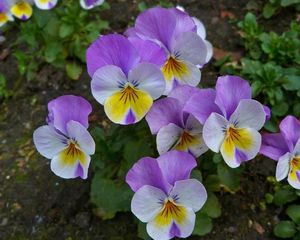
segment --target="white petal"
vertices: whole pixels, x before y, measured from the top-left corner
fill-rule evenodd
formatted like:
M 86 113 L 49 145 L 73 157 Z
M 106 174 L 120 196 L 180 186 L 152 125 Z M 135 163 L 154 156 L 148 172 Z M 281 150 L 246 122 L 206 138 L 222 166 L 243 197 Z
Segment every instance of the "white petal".
M 91 87 L 92 93 L 94 97 L 97 101 L 103 105 L 106 99 L 113 94 L 121 89 L 127 81 L 127 79 L 125 75 L 122 70 L 118 67 L 112 65 L 108 65 L 98 69 L 94 74 L 91 83 Z
M 292 157 L 293 156 L 289 153 L 287 153 L 285 154 L 279 158 L 276 169 L 276 179 L 277 181 L 281 181 L 282 180 L 288 176 L 290 166 L 289 165 L 290 161 Z
M 168 240 L 172 238 L 174 237 L 172 236 L 170 236 L 170 231 L 172 224 L 172 220 L 169 225 L 163 226 L 159 226 L 154 222 L 156 221 L 151 221 L 147 224 L 146 228 L 147 232 L 152 239 L 155 240 Z
M 186 220 L 181 223 L 176 222 L 177 227 L 178 226 L 180 233 L 181 234 L 177 237 L 184 238 L 185 238 L 191 235 L 194 229 L 195 224 L 196 216 L 194 212 L 191 208 L 186 208 Z
M 185 207 L 190 208 L 195 212 L 199 211 L 203 206 L 207 199 L 207 193 L 205 187 L 198 180 L 194 179 L 188 179 L 186 180 L 176 181 L 174 187 L 170 193 L 170 197 L 174 199 L 176 203 Z
M 36 147 L 39 153 L 45 157 L 49 159 L 56 155 L 66 147 L 68 139 L 64 136 L 56 132 L 53 128 L 46 125 L 40 127 L 34 131 L 33 136 L 33 140 Z
M 187 61 L 183 61 L 187 68 L 188 72 L 187 74 L 183 74 L 181 78 L 180 79 L 176 79 L 180 81 L 180 84 L 186 84 L 192 86 L 197 86 L 199 83 L 201 79 L 201 72 L 199 68 L 195 65 Z
M 198 36 L 199 36 L 203 39 L 206 39 L 206 30 L 203 23 L 198 18 L 194 17 L 192 17 L 193 20 L 197 28 L 197 32 Z
M 45 2 L 45 1 L 38 0 L 34 0 L 35 4 L 39 9 L 46 10 L 52 9 L 57 3 L 58 0 L 49 0 Z
M 207 53 L 205 63 L 206 61 L 206 63 L 210 61 L 213 55 L 213 47 L 211 43 L 209 41 L 205 40 L 204 41 L 207 48 Z
M 172 52 L 175 56 L 177 58 L 181 60 L 187 61 L 195 65 L 199 64 L 200 65 L 204 64 L 206 59 L 207 52 L 207 48 L 203 39 L 193 32 L 186 32 L 182 34 L 177 38 L 173 48 Z
M 290 177 L 290 173 L 288 176 L 288 182 L 292 187 L 296 189 L 300 189 L 300 181 L 297 179 L 295 180 Z
M 169 124 L 161 128 L 158 133 L 157 136 L 156 140 L 157 144 L 157 149 L 160 155 L 167 152 L 173 148 L 174 146 L 178 141 L 180 137 L 183 132 L 183 129 L 172 123 Z
M 81 150 L 83 151 L 89 155 L 91 155 L 95 153 L 95 143 L 92 137 L 85 127 L 78 122 L 72 120 L 67 123 L 67 129 L 69 138 L 76 140 Z
M 93 3 L 93 4 L 89 6 L 86 4 L 86 0 L 80 0 L 80 4 L 83 9 L 89 10 L 93 8 L 102 4 L 103 4 L 104 0 L 98 0 L 94 2 L 96 3 Z
M 203 138 L 206 144 L 211 150 L 215 152 L 219 152 L 220 149 L 224 139 L 225 135 L 226 128 L 228 124 L 227 120 L 222 116 L 221 115 L 216 113 L 212 113 L 208 118 L 204 124 L 203 129 Z
M 293 152 L 293 155 L 296 156 L 300 156 L 300 138 L 299 138 L 295 145 Z
M 165 89 L 165 82 L 164 77 L 161 71 L 156 65 L 149 63 L 141 63 L 135 68 L 129 72 L 128 76 L 129 82 L 130 82 L 139 89 L 140 89 L 149 93 L 154 100 L 160 97 L 163 93 Z
M 83 151 L 83 153 L 85 157 L 85 164 L 80 164 L 79 161 L 75 162 L 73 163 L 75 164 L 65 164 L 58 154 L 52 158 L 50 166 L 52 171 L 58 176 L 63 178 L 68 179 L 79 177 L 83 178 L 81 179 L 86 179 L 88 174 L 88 170 L 90 162 L 90 156 L 86 154 Z
M 249 99 L 242 99 L 239 103 L 236 109 L 231 116 L 229 121 L 233 124 L 238 128 L 253 128 L 257 130 L 260 130 L 263 126 L 265 122 L 266 116 L 264 109 L 262 104 L 255 100 Z
M 161 210 L 165 199 L 167 197 L 165 193 L 160 189 L 152 186 L 146 185 L 137 190 L 132 199 L 131 206 L 131 210 L 136 217 L 141 221 L 144 222 L 148 222 L 152 220 Z

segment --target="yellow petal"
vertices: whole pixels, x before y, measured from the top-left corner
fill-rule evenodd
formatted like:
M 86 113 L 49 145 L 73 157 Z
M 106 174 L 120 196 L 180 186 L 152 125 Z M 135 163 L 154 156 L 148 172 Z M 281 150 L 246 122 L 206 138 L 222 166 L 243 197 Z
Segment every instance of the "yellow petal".
M 174 149 L 176 150 L 183 151 L 188 151 L 189 148 L 200 144 L 200 141 L 199 136 L 194 136 L 188 132 L 186 131 L 184 131 L 181 136 L 177 144 Z
M 86 160 L 85 155 L 74 142 L 70 142 L 67 148 L 65 149 L 59 154 L 62 166 L 63 165 L 75 165 L 79 160 L 81 164 L 84 165 L 86 164 Z
M 189 73 L 188 68 L 184 62 L 179 60 L 174 57 L 170 56 L 162 68 L 162 71 L 164 75 L 165 79 L 165 80 L 169 81 L 173 79 L 174 77 L 177 79 L 181 79 L 184 75 L 188 75 Z
M 32 13 L 32 8 L 30 4 L 26 2 L 18 2 L 18 3 L 12 6 L 11 9 L 11 13 L 16 17 L 22 20 L 26 20 L 31 17 Z
M 146 92 L 138 89 L 128 84 L 123 90 L 117 92 L 111 96 L 107 98 L 104 104 L 104 108 L 106 113 L 110 120 L 116 123 L 125 124 L 129 124 L 137 122 L 141 120 L 149 110 L 152 105 L 153 101 L 150 95 Z
M 291 179 L 295 181 L 298 180 L 297 173 L 297 171 L 300 171 L 300 156 L 296 157 L 294 157 L 290 162 L 290 172 L 289 174 Z

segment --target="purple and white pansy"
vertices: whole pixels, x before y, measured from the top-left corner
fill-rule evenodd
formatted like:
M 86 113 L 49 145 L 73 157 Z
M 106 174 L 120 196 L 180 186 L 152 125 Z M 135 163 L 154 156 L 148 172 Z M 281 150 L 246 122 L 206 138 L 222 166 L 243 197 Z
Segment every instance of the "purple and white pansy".
M 137 18 L 134 27 L 127 30 L 125 34 L 128 36 L 133 37 L 150 40 L 159 44 L 163 47 L 167 54 L 167 57 L 162 68 L 166 83 L 166 89 L 164 93 L 166 95 L 178 85 L 182 85 L 185 84 L 193 86 L 197 86 L 201 78 L 201 73 L 198 66 L 202 66 L 206 63 L 208 50 L 204 40 L 197 34 L 197 27 L 194 21 L 187 13 L 176 8 L 167 9 L 159 7 L 155 7 L 142 12 Z
M 80 0 L 80 4 L 83 9 L 89 10 L 97 6 L 99 6 L 103 4 L 104 2 L 104 0 Z
M 48 109 L 49 113 L 47 119 L 48 124 L 40 127 L 34 131 L 33 136 L 34 143 L 40 154 L 49 159 L 51 159 L 51 170 L 58 176 L 66 179 L 79 177 L 83 179 L 87 178 L 90 161 L 90 155 L 94 154 L 95 150 L 95 143 L 91 135 L 87 130 L 88 126 L 88 116 L 92 110 L 90 103 L 81 97 L 70 95 L 67 95 L 56 98 L 48 103 Z
M 248 82 L 236 76 L 223 76 L 218 78 L 216 85 L 216 90 L 210 89 L 201 89 L 192 96 L 185 106 L 184 111 L 188 112 L 196 117 L 200 123 L 204 124 L 203 129 L 203 138 L 205 143 L 212 151 L 216 152 L 220 151 L 225 161 L 230 167 L 235 168 L 239 166 L 243 162 L 253 159 L 259 151 L 261 144 L 261 136 L 258 131 L 263 127 L 267 117 L 264 106 L 257 101 L 251 99 L 251 88 Z
M 147 223 L 147 233 L 155 240 L 167 240 L 176 237 L 186 238 L 192 234 L 194 228 L 196 216 L 195 212 L 199 211 L 203 206 L 207 199 L 207 194 L 203 185 L 197 179 L 190 179 L 190 174 L 192 170 L 197 164 L 193 156 L 187 153 L 173 150 L 162 155 L 156 159 L 155 158 L 145 157 L 139 160 L 129 171 L 126 177 L 126 181 L 135 193 L 131 203 L 131 210 L 136 217 L 143 222 Z
M 128 39 L 121 35 L 117 34 L 112 34 L 105 36 L 101 36 L 87 49 L 87 63 L 88 71 L 92 79 L 91 85 L 92 93 L 95 98 L 100 104 L 104 105 L 105 112 L 109 119 L 115 123 L 122 124 L 132 124 L 138 122 L 144 117 L 151 107 L 154 100 L 160 97 L 163 93 L 165 89 L 165 83 L 163 75 L 160 69 L 166 57 L 162 48 L 157 44 L 148 40 L 134 39 Z
M 260 151 L 260 153 L 276 161 L 278 161 L 276 171 L 276 177 L 277 181 L 281 181 L 287 177 L 288 183 L 293 187 L 300 190 L 300 121 L 293 116 L 286 116 L 279 125 L 280 133 L 271 133 L 263 134 L 262 145 Z
M 198 120 L 192 115 L 184 112 L 183 110 L 186 103 L 192 95 L 198 91 L 198 89 L 187 85 L 183 86 L 179 86 L 172 91 L 167 98 L 160 99 L 154 103 L 146 118 L 152 134 L 157 134 L 156 140 L 158 153 L 162 154 L 173 149 L 188 152 L 197 157 L 207 151 L 208 149 L 203 140 L 202 135 L 202 126 Z

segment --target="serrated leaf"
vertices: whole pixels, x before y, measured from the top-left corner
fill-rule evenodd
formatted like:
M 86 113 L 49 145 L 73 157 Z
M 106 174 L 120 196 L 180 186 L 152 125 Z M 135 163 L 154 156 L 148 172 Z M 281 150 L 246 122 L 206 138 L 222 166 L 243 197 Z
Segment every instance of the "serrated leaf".
M 71 35 L 74 31 L 74 26 L 72 25 L 66 24 L 62 24 L 59 28 L 59 36 L 62 38 L 64 38 Z

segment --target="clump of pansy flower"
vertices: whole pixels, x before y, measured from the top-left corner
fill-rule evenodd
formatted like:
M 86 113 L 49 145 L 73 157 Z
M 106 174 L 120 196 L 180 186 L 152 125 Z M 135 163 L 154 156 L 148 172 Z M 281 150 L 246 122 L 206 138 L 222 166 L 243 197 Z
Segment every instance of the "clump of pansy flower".
M 145 118 L 153 135 L 155 134 L 159 158 L 143 157 L 127 172 L 126 181 L 135 193 L 131 202 L 131 211 L 141 221 L 147 223 L 147 232 L 155 240 L 166 240 L 175 237 L 186 238 L 192 234 L 196 217 L 195 213 L 201 209 L 208 197 L 205 188 L 198 180 L 190 179 L 190 173 L 197 165 L 196 159 L 210 149 L 214 152 L 220 152 L 228 167 L 235 168 L 254 158 L 259 152 L 277 161 L 276 177 L 278 182 L 288 176 L 288 182 L 295 188 L 300 188 L 300 123 L 295 117 L 287 116 L 280 125 L 281 132 L 277 134 L 262 134 L 258 133 L 270 117 L 270 109 L 252 98 L 250 85 L 247 81 L 237 76 L 220 76 L 217 80 L 215 89 L 201 89 L 197 87 L 201 79 L 201 69 L 212 57 L 212 45 L 206 39 L 206 33 L 203 23 L 199 20 L 190 16 L 180 7 L 167 9 L 159 7 L 154 7 L 140 14 L 132 27 L 127 30 L 124 35 L 118 34 L 102 35 L 90 45 L 86 55 L 88 72 L 91 78 L 91 92 L 95 99 L 102 105 L 107 116 L 112 122 L 123 125 L 134 124 Z M 51 159 L 51 169 L 57 175 L 64 178 L 87 177 L 90 156 L 95 152 L 95 143 L 87 130 L 88 124 L 88 116 L 92 110 L 90 104 L 79 96 L 66 95 L 51 101 L 48 105 L 49 114 L 47 120 L 48 124 L 37 129 L 34 133 L 34 142 L 38 151 L 47 158 Z M 80 1 L 88 9 L 104 1 Z
M 59 0 L 1 0 L 0 3 L 0 27 L 7 23 L 9 21 L 14 21 L 14 17 L 21 20 L 25 21 L 27 20 L 32 16 L 33 12 L 32 5 L 34 5 L 38 8 L 42 10 L 50 10 L 54 8 L 57 4 Z M 103 4 L 104 0 L 79 0 L 79 3 L 82 8 L 88 10 L 100 5 Z

